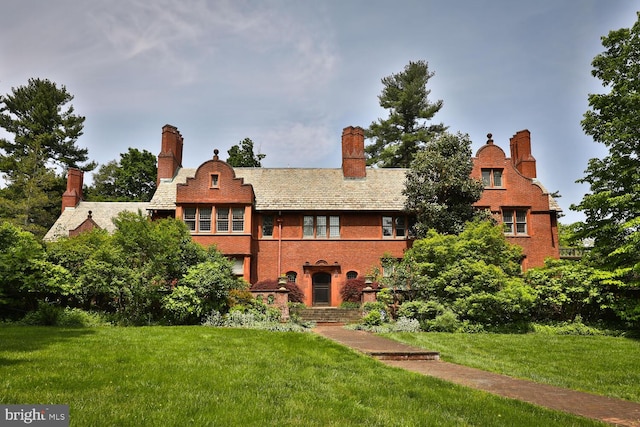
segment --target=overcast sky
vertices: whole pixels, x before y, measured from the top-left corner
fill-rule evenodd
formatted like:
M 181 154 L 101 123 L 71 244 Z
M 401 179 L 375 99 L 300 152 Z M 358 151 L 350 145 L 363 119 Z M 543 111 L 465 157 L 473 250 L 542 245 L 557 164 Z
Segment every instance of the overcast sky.
M 508 0 L 425 0 L 229 1 L 166 0 L 3 0 L 0 15 L 0 94 L 10 93 L 12 87 L 26 85 L 29 78 L 46 78 L 62 85 L 76 98 L 72 101 L 77 113 L 86 117 L 84 133 L 77 144 L 88 148 L 90 158 L 103 165 L 133 147 L 159 154 L 162 125 L 177 126 L 185 140 L 183 167 L 197 167 L 218 148 L 224 160 L 228 149 L 248 137 L 254 141 L 256 150 L 266 155 L 263 167 L 341 167 L 340 141 L 344 126 L 368 127 L 371 122 L 388 115 L 378 104 L 382 78 L 401 71 L 409 61 L 426 60 L 435 75 L 429 82 L 432 100 L 443 99 L 444 106 L 434 119 L 472 137 L 474 154 L 492 132 L 495 143 L 508 152 L 509 139 L 516 131 L 529 128 L 540 181 L 551 191 L 560 191 L 565 224 L 582 219 L 582 215 L 569 210 L 569 206 L 580 201 L 589 188 L 574 182 L 583 176 L 589 158 L 602 156 L 607 152 L 583 133 L 579 122 L 588 107 L 587 94 L 604 91 L 599 81 L 591 76 L 591 59 L 603 49 L 599 38 L 612 30 L 634 25 L 638 2 L 617 0 L 539 0 L 528 2 Z

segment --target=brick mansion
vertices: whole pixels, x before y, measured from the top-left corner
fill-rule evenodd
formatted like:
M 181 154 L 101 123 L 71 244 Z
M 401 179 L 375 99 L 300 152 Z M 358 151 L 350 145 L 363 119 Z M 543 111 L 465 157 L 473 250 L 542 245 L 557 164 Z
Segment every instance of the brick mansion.
M 216 149 L 214 156 L 194 169 L 182 166 L 184 139 L 175 126 L 165 125 L 162 129 L 161 147 L 159 152 L 157 190 L 150 202 L 88 202 L 82 200 L 83 172 L 74 168 L 68 171 L 67 189 L 63 196 L 61 215 L 44 239 L 53 240 L 97 227 L 113 231 L 112 219 L 121 211 L 146 212 L 153 218 L 177 217 L 186 223 L 194 241 L 206 246 L 213 244 L 234 262 L 235 272 L 251 284 L 284 275 L 304 292 L 307 306 L 338 306 L 341 302 L 339 290 L 348 279 L 362 276 L 375 269 L 383 270 L 382 255 L 401 258 L 413 241 L 410 231 L 411 217 L 404 209 L 405 199 L 403 193 L 406 169 L 367 167 L 364 148 L 364 130 L 359 127 L 346 127 L 342 134 L 342 164 L 340 168 L 235 168 L 220 159 Z M 532 155 L 530 132 L 522 129 L 510 139 L 509 156 L 490 137 L 473 158 L 472 176 L 484 182 L 484 190 L 475 207 L 490 210 L 494 217 L 503 223 L 507 240 L 524 248 L 523 269 L 542 265 L 546 257 L 559 258 L 557 218 L 562 209 L 536 177 L 536 161 Z

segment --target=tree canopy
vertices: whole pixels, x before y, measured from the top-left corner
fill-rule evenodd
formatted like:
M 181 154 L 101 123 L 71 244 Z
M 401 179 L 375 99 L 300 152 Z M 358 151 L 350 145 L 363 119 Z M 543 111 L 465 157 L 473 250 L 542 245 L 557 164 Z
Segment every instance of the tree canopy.
M 8 220 L 36 234 L 41 234 L 53 224 L 58 214 L 61 195 L 65 188 L 64 174 L 69 167 L 74 167 L 89 171 L 95 167 L 95 163 L 88 161 L 88 149 L 76 146 L 77 139 L 82 135 L 84 117 L 75 114 L 73 106 L 68 104 L 74 99 L 64 86 L 59 87 L 54 83 L 45 79 L 30 79 L 27 85 L 13 88 L 11 93 L 0 97 L 0 127 L 13 136 L 13 140 L 4 138 L 0 139 L 0 170 L 7 185 L 0 193 L 0 218 Z
M 468 136 L 459 133 L 455 135 L 445 132 L 437 137 L 422 150 L 416 153 L 407 174 L 404 192 L 406 196 L 405 208 L 416 216 L 415 232 L 418 238 L 424 237 L 431 228 L 442 234 L 456 234 L 462 231 L 466 222 L 473 220 L 479 213 L 472 205 L 481 197 L 483 186 L 478 180 L 470 178 L 473 165 L 471 158 L 471 142 Z
M 120 161 L 114 160 L 100 167 L 93 177 L 93 184 L 85 193 L 87 200 L 98 201 L 150 201 L 156 189 L 157 167 L 156 157 L 150 152 L 146 150 L 141 151 L 130 147 L 127 152 L 120 154 Z
M 592 75 L 601 80 L 606 93 L 588 95 L 589 107 L 581 123 L 586 134 L 592 136 L 595 142 L 605 144 L 609 153 L 601 159 L 596 158 L 590 159 L 584 177 L 577 182 L 590 184 L 590 192 L 585 195 L 580 203 L 570 208 L 585 213 L 585 220 L 576 227 L 575 238 L 593 241 L 588 261 L 602 270 L 600 274 L 602 283 L 608 287 L 610 296 L 607 304 L 621 319 L 631 322 L 640 322 L 640 12 L 633 27 L 612 31 L 601 39 L 605 50 L 592 60 Z
M 250 138 L 246 138 L 238 144 L 231 147 L 228 151 L 228 156 L 227 163 L 234 167 L 261 167 L 261 160 L 265 158 L 266 154 L 254 154 L 254 143 Z
M 608 92 L 588 95 L 590 109 L 586 112 L 582 121 L 583 130 L 597 142 L 606 145 L 609 153 L 602 159 L 594 158 L 590 160 L 584 177 L 577 182 L 590 184 L 590 191 L 574 209 L 583 212 L 587 219 L 578 227 L 577 238 L 589 238 L 594 241 L 593 254 L 602 265 L 613 269 L 622 268 L 638 277 L 640 270 L 640 75 L 640 13 L 638 20 L 630 29 L 624 28 L 610 32 L 607 36 L 602 37 L 602 43 L 605 50 L 594 58 L 592 75 L 600 80 Z
M 446 127 L 441 123 L 433 125 L 429 122 L 442 107 L 444 101 L 440 100 L 433 102 L 429 100 L 430 90 L 426 87 L 430 78 L 435 74 L 429 71 L 427 61 L 415 61 L 405 66 L 404 71 L 382 78 L 383 92 L 378 96 L 381 107 L 389 110 L 389 117 L 372 123 L 366 131 L 366 137 L 373 140 L 373 144 L 369 145 L 365 148 L 368 158 L 368 164 L 383 167 L 408 167 L 418 151 L 426 146 L 429 141 L 437 135 L 445 131 Z

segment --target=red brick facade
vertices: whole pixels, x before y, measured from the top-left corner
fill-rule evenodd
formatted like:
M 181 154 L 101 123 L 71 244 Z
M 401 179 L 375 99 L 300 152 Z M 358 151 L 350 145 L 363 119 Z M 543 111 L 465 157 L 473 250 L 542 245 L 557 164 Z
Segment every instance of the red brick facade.
M 326 210 L 319 204 L 314 210 L 294 210 L 290 208 L 265 210 L 257 209 L 253 186 L 261 185 L 259 181 L 249 184 L 236 177 L 233 167 L 218 159 L 217 153 L 213 160 L 203 163 L 186 183 L 177 185 L 175 216 L 184 219 L 185 208 L 204 207 L 211 210 L 211 231 L 194 230 L 193 239 L 204 245 L 216 244 L 222 252 L 235 259 L 245 279 L 251 283 L 284 275 L 295 281 L 304 293 L 306 305 L 339 305 L 341 300 L 339 291 L 349 276 L 362 276 L 377 270 L 382 271 L 381 259 L 382 255 L 400 258 L 411 243 L 406 230 L 399 230 L 400 236 L 395 235 L 397 218 L 401 218 L 401 223 L 408 224 L 409 219 L 400 207 L 393 211 L 376 210 L 375 205 L 367 210 Z M 542 265 L 546 257 L 558 257 L 556 212 L 550 208 L 550 196 L 536 180 L 535 160 L 531 154 L 529 131 L 520 131 L 511 139 L 511 159 L 491 140 L 479 150 L 474 160 L 473 177 L 480 179 L 490 171 L 498 182 L 490 180 L 477 207 L 489 209 L 501 222 L 510 211 L 513 219 L 508 239 L 524 248 L 523 268 Z M 367 172 L 364 151 L 364 132 L 362 128 L 350 127 L 344 129 L 342 137 L 342 176 L 344 180 L 354 179 L 367 182 Z M 228 221 L 227 214 L 229 208 L 241 209 L 243 226 L 238 225 L 238 230 L 218 231 L 215 224 L 217 207 L 224 209 L 223 222 Z M 335 236 L 327 230 L 332 220 L 335 224 Z M 180 151 L 163 145 L 163 152 Z M 318 235 L 318 221 L 322 235 Z M 205 216 L 208 222 L 209 213 L 208 209 Z M 304 221 L 308 221 L 306 233 Z M 385 220 L 388 226 L 384 233 Z
M 493 143 L 490 134 L 486 145 L 480 148 L 473 160 L 474 165 L 471 176 L 482 180 L 484 171 L 485 188 L 481 198 L 475 205 L 480 208 L 488 208 L 497 220 L 504 223 L 505 217 L 510 215 L 514 223 L 504 231 L 509 241 L 522 247 L 525 255 L 523 262 L 524 269 L 543 265 L 546 257 L 559 258 L 557 215 L 559 208 L 544 188 L 536 179 L 536 162 L 531 153 L 530 134 L 528 130 L 522 130 L 512 137 L 510 142 L 511 158 L 507 157 L 504 151 Z

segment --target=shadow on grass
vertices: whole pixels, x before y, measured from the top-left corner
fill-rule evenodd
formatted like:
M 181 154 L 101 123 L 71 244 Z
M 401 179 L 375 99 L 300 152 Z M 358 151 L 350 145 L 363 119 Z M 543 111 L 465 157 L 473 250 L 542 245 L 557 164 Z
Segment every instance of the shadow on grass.
M 18 364 L 26 361 L 23 356 L 19 358 L 11 358 L 12 354 L 23 354 L 37 351 L 59 342 L 66 341 L 94 334 L 96 332 L 90 328 L 69 328 L 33 326 L 4 326 L 0 328 L 0 366 L 6 366 Z

